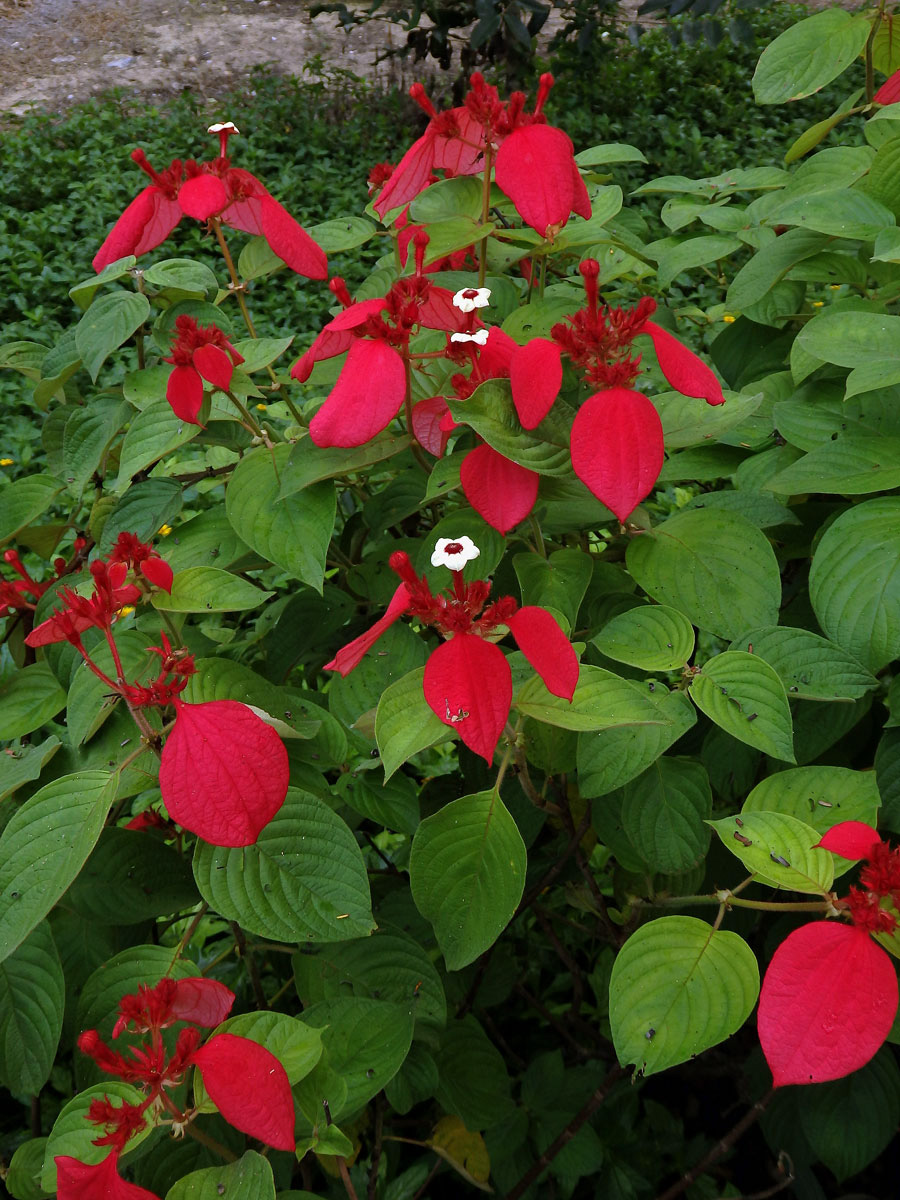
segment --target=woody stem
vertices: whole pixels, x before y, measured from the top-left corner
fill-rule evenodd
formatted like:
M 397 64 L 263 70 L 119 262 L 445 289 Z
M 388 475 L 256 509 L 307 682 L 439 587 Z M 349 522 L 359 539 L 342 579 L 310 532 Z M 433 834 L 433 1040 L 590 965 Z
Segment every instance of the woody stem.
M 487 224 L 490 216 L 490 200 L 491 174 L 493 154 L 493 146 L 491 142 L 487 141 L 484 152 L 484 164 L 481 225 Z M 489 235 L 486 234 L 480 241 L 479 250 L 478 287 L 484 286 L 486 274 L 486 260 Z
M 259 424 L 255 421 L 242 401 L 237 398 L 230 390 L 226 390 L 226 394 L 231 401 L 235 404 L 242 416 L 245 426 L 256 436 L 261 438 L 264 436 L 263 431 Z
M 244 294 L 244 286 L 240 280 L 222 230 L 220 218 L 216 217 L 211 217 L 209 222 L 222 251 L 232 284 L 232 289 L 236 297 L 250 336 L 255 339 L 257 335 L 249 311 Z

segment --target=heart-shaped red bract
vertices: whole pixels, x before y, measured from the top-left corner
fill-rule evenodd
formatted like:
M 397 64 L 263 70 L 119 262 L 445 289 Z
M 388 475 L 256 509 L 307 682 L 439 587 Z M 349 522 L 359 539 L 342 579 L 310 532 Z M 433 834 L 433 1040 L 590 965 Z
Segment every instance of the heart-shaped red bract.
M 281 1062 L 263 1046 L 250 1039 L 222 1032 L 213 1036 L 192 1055 L 192 1064 L 200 1070 L 206 1090 L 224 1118 L 235 1127 L 277 1149 L 293 1151 L 295 1147 L 294 1129 L 295 1123 L 293 1096 L 287 1075 Z
M 664 460 L 663 433 L 659 415 L 650 400 L 641 393 L 618 387 L 605 390 L 590 397 L 577 412 L 571 434 L 571 455 L 574 471 L 593 494 L 623 522 L 652 489 L 659 475 Z
M 497 646 L 473 634 L 456 634 L 451 640 L 443 643 L 431 654 L 425 668 L 423 687 L 426 701 L 439 718 L 458 733 L 465 744 L 490 764 L 499 738 L 508 718 L 512 697 L 511 671 L 504 654 Z
M 260 832 L 279 810 L 287 792 L 289 774 L 288 755 L 276 731 L 245 705 L 234 701 L 220 700 L 194 704 L 176 701 L 176 722 L 162 749 L 159 780 L 163 798 L 172 819 L 213 845 L 232 847 L 254 844 Z

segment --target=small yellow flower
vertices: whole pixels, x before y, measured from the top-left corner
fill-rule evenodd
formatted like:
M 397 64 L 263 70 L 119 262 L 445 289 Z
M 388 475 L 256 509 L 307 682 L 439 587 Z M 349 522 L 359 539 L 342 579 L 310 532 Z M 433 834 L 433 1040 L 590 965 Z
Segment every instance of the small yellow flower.
M 121 618 L 129 615 L 135 611 L 133 606 L 126 606 L 121 609 L 119 614 Z
M 256 406 L 256 410 L 263 412 L 267 411 L 267 405 L 259 402 Z
M 0 466 L 6 467 L 14 464 L 14 459 L 9 457 L 0 458 Z
M 722 318 L 724 323 L 729 324 L 734 323 L 736 318 L 731 314 L 726 313 Z
M 165 524 L 157 531 L 160 536 L 166 537 L 170 535 L 172 531 L 171 525 Z
M 825 303 L 822 301 L 813 301 L 811 306 L 818 308 L 818 307 L 822 307 Z
M 839 290 L 842 285 L 836 284 L 831 284 L 833 285 L 829 285 L 829 289 L 835 291 Z

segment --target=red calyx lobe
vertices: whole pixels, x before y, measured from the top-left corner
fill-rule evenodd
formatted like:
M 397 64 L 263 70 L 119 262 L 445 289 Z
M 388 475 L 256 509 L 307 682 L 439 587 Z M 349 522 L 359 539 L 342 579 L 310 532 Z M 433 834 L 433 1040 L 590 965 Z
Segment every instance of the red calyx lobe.
M 99 1164 L 86 1164 L 69 1156 L 58 1156 L 54 1158 L 57 1168 L 57 1200 L 159 1200 L 155 1193 L 124 1180 L 118 1175 L 118 1150 L 114 1151 Z

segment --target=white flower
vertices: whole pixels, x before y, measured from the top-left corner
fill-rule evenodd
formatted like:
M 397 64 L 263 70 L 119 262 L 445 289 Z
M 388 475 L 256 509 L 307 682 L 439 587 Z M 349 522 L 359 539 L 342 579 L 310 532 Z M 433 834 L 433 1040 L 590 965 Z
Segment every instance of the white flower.
M 431 566 L 444 566 L 453 571 L 461 571 L 467 563 L 480 555 L 480 550 L 468 536 L 462 536 L 454 539 L 446 538 L 437 539 L 436 547 L 431 556 Z
M 239 134 L 239 131 L 232 121 L 214 123 L 208 127 L 208 133 L 215 134 L 225 131 L 235 134 Z
M 487 342 L 489 333 L 489 329 L 480 329 L 473 333 L 466 333 L 456 332 L 451 335 L 451 342 L 458 343 L 473 342 L 483 347 Z
M 491 293 L 491 289 L 483 287 L 477 288 L 465 288 L 460 290 L 454 295 L 452 304 L 464 313 L 469 313 L 476 309 L 488 306 Z

